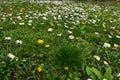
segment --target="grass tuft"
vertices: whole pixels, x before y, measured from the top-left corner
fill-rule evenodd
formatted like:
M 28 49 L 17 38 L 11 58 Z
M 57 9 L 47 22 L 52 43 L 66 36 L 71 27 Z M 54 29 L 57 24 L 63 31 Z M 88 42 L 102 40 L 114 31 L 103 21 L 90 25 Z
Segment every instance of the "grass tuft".
M 56 64 L 56 65 L 64 67 L 64 66 L 68 66 L 70 69 L 74 69 L 78 68 L 76 69 L 80 68 L 84 63 L 85 65 L 85 60 L 84 53 L 82 49 L 82 48 L 79 47 L 71 44 L 65 44 L 62 46 L 58 47 L 58 49 L 56 49 L 54 56 L 54 60 Z

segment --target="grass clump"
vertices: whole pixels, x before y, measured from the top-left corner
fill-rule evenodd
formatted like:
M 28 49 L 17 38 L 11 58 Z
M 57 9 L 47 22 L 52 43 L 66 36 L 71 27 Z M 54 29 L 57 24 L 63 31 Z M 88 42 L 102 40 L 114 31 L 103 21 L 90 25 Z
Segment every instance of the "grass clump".
M 69 44 L 65 44 L 62 46 L 58 47 L 58 49 L 56 49 L 54 56 L 54 60 L 56 64 L 56 65 L 64 67 L 67 66 L 71 69 L 77 69 L 81 67 L 81 66 L 85 64 L 85 56 L 84 58 L 85 55 L 82 48 L 79 47 L 75 45 Z

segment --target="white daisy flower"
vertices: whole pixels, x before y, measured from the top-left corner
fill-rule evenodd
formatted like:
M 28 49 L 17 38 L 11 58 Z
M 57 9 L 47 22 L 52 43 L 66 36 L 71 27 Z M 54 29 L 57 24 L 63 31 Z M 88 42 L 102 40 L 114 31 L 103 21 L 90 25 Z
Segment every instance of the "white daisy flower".
M 86 80 L 94 80 L 90 78 L 89 78 Z
M 22 26 L 23 24 L 24 26 L 24 22 L 22 22 L 18 24 Z
M 94 33 L 97 35 L 99 35 L 99 33 L 97 32 Z
M 108 34 L 108 37 L 111 38 L 112 38 L 112 36 Z
M 16 42 L 15 40 L 16 44 L 22 44 L 23 43 L 22 40 L 16 40 Z
M 11 40 L 11 37 L 5 37 L 5 40 Z
M 12 23 L 15 24 L 17 23 L 13 21 Z
M 54 16 L 53 18 L 56 20 L 57 18 Z
M 17 16 L 17 18 L 18 20 L 22 20 L 21 16 Z
M 114 30 L 115 28 L 116 27 L 112 27 L 110 28 Z
M 108 66 L 108 62 L 104 61 L 104 64 Z
M 118 44 L 114 44 L 114 47 L 117 48 L 120 46 Z
M 94 58 L 98 61 L 100 61 L 100 57 L 96 55 L 94 55 Z
M 49 28 L 48 31 L 48 32 L 52 32 L 53 30 L 53 28 Z
M 69 35 L 69 39 L 74 39 L 74 36 L 73 35 Z
M 4 27 L 0 27 L 0 30 L 4 29 L 2 28 Z
M 67 28 L 69 27 L 65 25 L 65 28 Z
M 62 33 L 60 33 L 58 34 L 56 35 L 60 37 L 62 36 Z
M 7 15 L 9 15 L 11 18 L 12 14 L 11 13 Z
M 110 48 L 112 46 L 110 44 L 105 42 L 103 46 L 106 48 Z
M 72 34 L 72 31 L 68 30 L 66 31 L 70 34 Z
M 120 36 L 116 36 L 116 38 L 120 38 Z
M 30 23 L 34 20 L 30 20 L 28 22 Z
M 46 17 L 42 17 L 42 19 L 47 20 L 47 18 Z
M 104 78 L 101 80 L 109 80 L 105 78 Z
M 14 57 L 16 56 L 11 53 L 7 53 L 9 54 L 7 56 L 12 59 L 16 58 Z
M 119 74 L 118 72 L 117 77 L 120 77 L 120 73 Z
M 33 23 L 28 23 L 28 26 L 31 26 L 32 24 Z
M 26 18 L 30 16 L 29 15 L 25 15 Z

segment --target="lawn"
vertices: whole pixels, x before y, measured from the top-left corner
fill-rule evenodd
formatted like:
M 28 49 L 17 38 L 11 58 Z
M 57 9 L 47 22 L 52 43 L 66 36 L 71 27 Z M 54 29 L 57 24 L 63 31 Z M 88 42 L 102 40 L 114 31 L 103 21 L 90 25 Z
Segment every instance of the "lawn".
M 22 2 L 17 3 L 12 3 L 0 4 L 0 80 L 120 80 L 120 3 L 111 2 L 101 3 L 88 3 L 84 2 L 72 3 L 60 3 L 56 4 L 52 3 L 42 3 L 38 4 L 36 3 Z

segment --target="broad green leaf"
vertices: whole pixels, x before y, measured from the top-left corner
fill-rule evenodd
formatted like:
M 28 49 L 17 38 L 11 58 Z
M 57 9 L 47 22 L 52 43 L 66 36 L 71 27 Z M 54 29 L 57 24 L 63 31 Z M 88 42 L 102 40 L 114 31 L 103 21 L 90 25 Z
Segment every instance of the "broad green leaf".
M 108 80 L 112 80 L 113 79 L 113 75 L 111 74 L 112 72 L 111 68 L 109 66 L 106 70 L 105 75 L 104 73 L 104 78 L 106 78 Z
M 92 69 L 94 74 L 97 76 L 98 80 L 101 80 L 102 79 L 102 75 L 101 75 L 100 71 L 99 71 L 95 68 L 93 67 Z
M 87 66 L 86 71 L 87 75 L 94 80 L 99 80 L 93 70 L 93 69 Z

